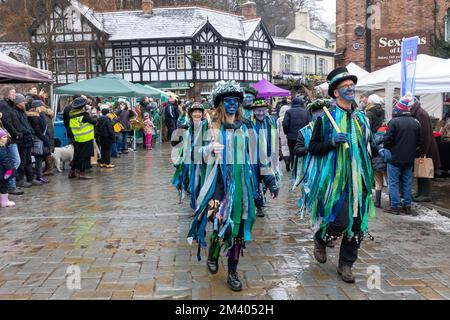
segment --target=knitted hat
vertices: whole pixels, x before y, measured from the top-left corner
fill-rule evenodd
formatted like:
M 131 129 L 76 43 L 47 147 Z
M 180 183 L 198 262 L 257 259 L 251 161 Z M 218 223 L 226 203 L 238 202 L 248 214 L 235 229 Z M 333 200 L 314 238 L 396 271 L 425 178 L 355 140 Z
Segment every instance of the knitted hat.
M 222 80 L 216 83 L 212 91 L 212 98 L 214 102 L 214 107 L 217 108 L 222 100 L 226 97 L 238 97 L 242 103 L 244 97 L 243 90 L 240 85 L 240 84 L 233 80 L 226 81 Z
M 6 131 L 5 130 L 0 128 L 0 138 L 1 138 L 8 135 Z
M 37 108 L 43 106 L 44 106 L 46 105 L 42 102 L 44 101 L 38 100 L 33 100 L 31 104 L 31 108 Z
M 371 94 L 368 98 L 368 103 L 373 104 L 381 104 L 379 105 L 383 104 L 383 100 L 376 94 Z
M 23 94 L 18 93 L 17 95 L 16 93 L 16 97 L 14 102 L 16 105 L 22 102 L 25 102 L 26 100 L 26 99 Z
M 404 96 L 395 104 L 394 108 L 398 110 L 399 111 L 409 111 L 409 110 L 412 106 L 414 103 L 414 99 L 413 95 L 409 92 Z

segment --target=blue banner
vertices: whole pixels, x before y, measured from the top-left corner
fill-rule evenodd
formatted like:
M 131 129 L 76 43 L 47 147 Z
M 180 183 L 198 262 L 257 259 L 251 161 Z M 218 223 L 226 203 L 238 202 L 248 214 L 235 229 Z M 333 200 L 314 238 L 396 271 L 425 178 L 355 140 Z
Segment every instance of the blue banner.
M 415 96 L 416 74 L 416 68 L 418 48 L 419 36 L 403 39 L 402 44 L 401 74 L 401 96 L 404 96 L 407 92 L 411 92 Z

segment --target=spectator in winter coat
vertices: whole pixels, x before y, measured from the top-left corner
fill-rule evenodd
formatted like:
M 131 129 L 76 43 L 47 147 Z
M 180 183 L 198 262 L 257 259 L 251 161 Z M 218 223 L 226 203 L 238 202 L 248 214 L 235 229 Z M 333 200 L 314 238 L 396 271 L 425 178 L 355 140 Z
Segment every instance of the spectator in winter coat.
M 428 114 L 421 106 L 419 102 L 416 102 L 411 109 L 411 113 L 414 118 L 420 123 L 421 131 L 422 144 L 419 153 L 420 157 L 425 157 L 432 158 L 435 172 L 439 170 L 441 166 L 439 151 L 437 145 L 433 132 L 430 118 Z M 418 178 L 418 193 L 416 197 L 413 198 L 415 202 L 431 202 L 431 180 L 428 178 Z
M 101 158 L 99 161 L 99 166 L 102 168 L 114 168 L 115 166 L 111 164 L 110 157 L 111 159 L 112 146 L 116 139 L 113 122 L 108 117 L 109 112 L 110 112 L 108 108 L 103 108 L 101 112 L 102 115 L 98 119 L 95 131 L 97 138 L 98 136 L 100 146 L 101 154 Z
M 286 105 L 282 106 L 280 110 L 279 111 L 279 117 L 277 120 L 277 128 L 280 141 L 280 145 L 279 156 L 280 160 L 284 160 L 285 162 L 287 172 L 291 171 L 290 170 L 290 156 L 289 151 L 288 140 L 286 135 L 283 131 L 282 126 L 283 119 L 284 121 L 285 114 L 290 107 L 290 106 L 286 104 Z
M 369 121 L 370 127 L 372 132 L 377 139 L 377 143 L 381 148 L 384 138 L 384 132 L 382 131 L 378 132 L 385 120 L 385 112 L 382 99 L 376 94 L 373 94 L 368 97 L 366 106 L 365 113 Z M 375 174 L 375 206 L 379 209 L 381 206 L 381 194 L 383 186 L 384 177 L 388 178 L 387 177 L 386 168 L 386 164 L 381 156 L 380 156 L 376 150 L 373 156 L 372 163 L 374 168 Z
M 45 153 L 45 149 L 50 151 L 50 143 L 49 139 L 47 135 L 47 127 L 45 119 L 42 118 L 36 108 L 43 107 L 43 102 L 40 100 L 34 100 L 31 105 L 28 106 L 26 114 L 30 124 L 33 129 L 33 133 L 36 138 L 43 142 L 43 147 L 41 155 L 36 153 L 33 155 L 35 159 L 35 179 L 40 182 L 45 183 L 49 180 L 44 179 L 42 175 L 42 163 L 44 159 Z
M 412 192 L 412 184 L 413 178 L 412 171 L 417 148 L 421 145 L 420 125 L 418 121 L 412 117 L 409 109 L 412 104 L 413 99 L 412 95 L 407 95 L 400 100 L 395 106 L 393 110 L 393 118 L 388 124 L 388 128 L 384 140 L 384 149 L 380 149 L 379 153 L 387 161 L 388 185 L 390 200 L 390 208 L 384 211 L 394 214 L 399 215 L 402 210 L 399 191 L 399 180 L 402 176 L 404 201 L 403 208 L 405 214 L 411 214 Z
M 116 113 L 120 120 L 121 125 L 122 124 L 123 128 L 119 137 L 118 141 L 119 149 L 122 153 L 127 154 L 128 152 L 128 145 L 127 147 L 129 133 L 131 130 L 131 124 L 130 120 L 135 117 L 135 115 L 134 111 L 130 110 L 126 102 L 122 101 L 123 102 L 119 102 L 119 109 Z
M 8 138 L 8 133 L 4 130 L 0 128 L 0 204 L 2 208 L 7 207 L 15 206 L 15 202 L 9 201 L 8 194 L 8 185 L 7 181 L 13 176 L 14 164 L 12 158 L 10 157 L 6 147 Z
M 292 107 L 288 110 L 287 110 L 282 123 L 283 130 L 287 137 L 290 154 L 290 162 L 293 163 L 294 155 L 294 149 L 297 139 L 299 130 L 307 125 L 311 121 L 311 117 L 309 113 L 305 108 L 302 101 L 299 97 L 295 97 L 292 102 Z
M 383 123 L 385 119 L 385 112 L 382 99 L 378 96 L 378 95 L 374 94 L 370 96 L 369 96 L 365 111 L 366 116 L 368 117 L 372 133 L 376 133 Z
M 15 104 L 16 108 L 18 117 L 18 127 L 21 133 L 22 139 L 18 140 L 18 147 L 21 160 L 21 164 L 18 170 L 18 176 L 17 183 L 19 187 L 24 187 L 39 186 L 44 183 L 33 178 L 32 155 L 33 140 L 35 135 L 34 130 L 30 124 L 28 120 L 27 116 L 25 112 L 25 107 L 26 101 L 24 96 L 20 94 L 16 94 Z
M 21 133 L 20 128 L 18 117 L 18 111 L 16 110 L 14 102 L 16 97 L 16 93 L 14 87 L 7 86 L 2 89 L 2 96 L 3 100 L 0 100 L 0 111 L 2 114 L 2 123 L 7 132 L 12 136 L 7 147 L 7 150 L 11 159 L 13 160 L 15 171 L 19 168 L 21 163 L 20 156 L 18 149 L 18 142 L 23 138 Z M 16 180 L 16 176 L 12 176 L 8 181 L 8 193 L 15 195 L 20 195 L 24 193 L 21 189 L 17 187 Z
M 173 97 L 169 97 L 169 102 L 165 108 L 164 112 L 165 120 L 166 125 L 168 130 L 168 139 L 170 142 L 172 135 L 173 131 L 177 128 L 177 122 L 179 115 L 178 107 L 177 106 Z

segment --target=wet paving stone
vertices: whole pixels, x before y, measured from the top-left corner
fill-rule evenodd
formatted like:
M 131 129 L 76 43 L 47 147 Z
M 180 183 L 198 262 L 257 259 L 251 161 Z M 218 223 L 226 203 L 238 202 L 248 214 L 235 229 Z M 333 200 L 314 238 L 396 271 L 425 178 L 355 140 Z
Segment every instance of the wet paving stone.
M 202 250 L 202 260 L 198 261 L 196 244 L 189 246 L 186 240 L 192 213 L 187 198 L 180 205 L 176 191 L 169 182 L 174 170 L 170 160 L 170 145 L 157 145 L 152 151 L 138 150 L 115 160 L 116 168 L 112 170 L 93 168 L 94 181 L 68 180 L 66 172 L 51 177 L 51 184 L 27 189 L 24 196 L 11 196 L 17 204 L 15 208 L 0 208 L 0 299 L 136 299 L 220 299 L 229 300 L 252 299 L 335 299 L 339 300 L 380 299 L 450 299 L 450 251 L 447 233 L 434 224 L 414 217 L 392 216 L 378 209 L 376 219 L 369 221 L 370 231 L 376 241 L 364 241 L 359 252 L 359 258 L 353 269 L 357 282 L 351 285 L 342 282 L 336 271 L 340 242 L 332 249 L 327 247 L 328 261 L 322 266 L 314 260 L 312 234 L 308 217 L 301 218 L 296 207 L 297 195 L 288 191 L 290 177 L 285 171 L 282 191 L 277 199 L 269 200 L 265 218 L 258 218 L 254 227 L 253 242 L 248 243 L 238 269 L 245 290 L 233 293 L 226 284 L 227 266 L 226 258 L 219 258 L 219 271 L 215 276 L 208 273 L 206 266 L 207 251 Z M 68 284 L 71 274 L 68 267 L 79 267 L 81 289 L 69 289 Z M 380 270 L 380 288 L 370 286 L 370 270 Z

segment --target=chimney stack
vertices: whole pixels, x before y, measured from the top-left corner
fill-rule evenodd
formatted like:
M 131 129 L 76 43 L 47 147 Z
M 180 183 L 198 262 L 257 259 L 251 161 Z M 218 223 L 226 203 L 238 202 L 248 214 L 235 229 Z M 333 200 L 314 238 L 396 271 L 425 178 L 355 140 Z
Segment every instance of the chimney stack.
M 256 3 L 252 1 L 249 1 L 241 5 L 241 15 L 244 16 L 245 20 L 249 20 L 258 18 L 257 13 L 257 7 Z
M 142 10 L 144 14 L 145 15 L 149 15 L 153 13 L 154 2 L 151 0 L 142 0 Z

